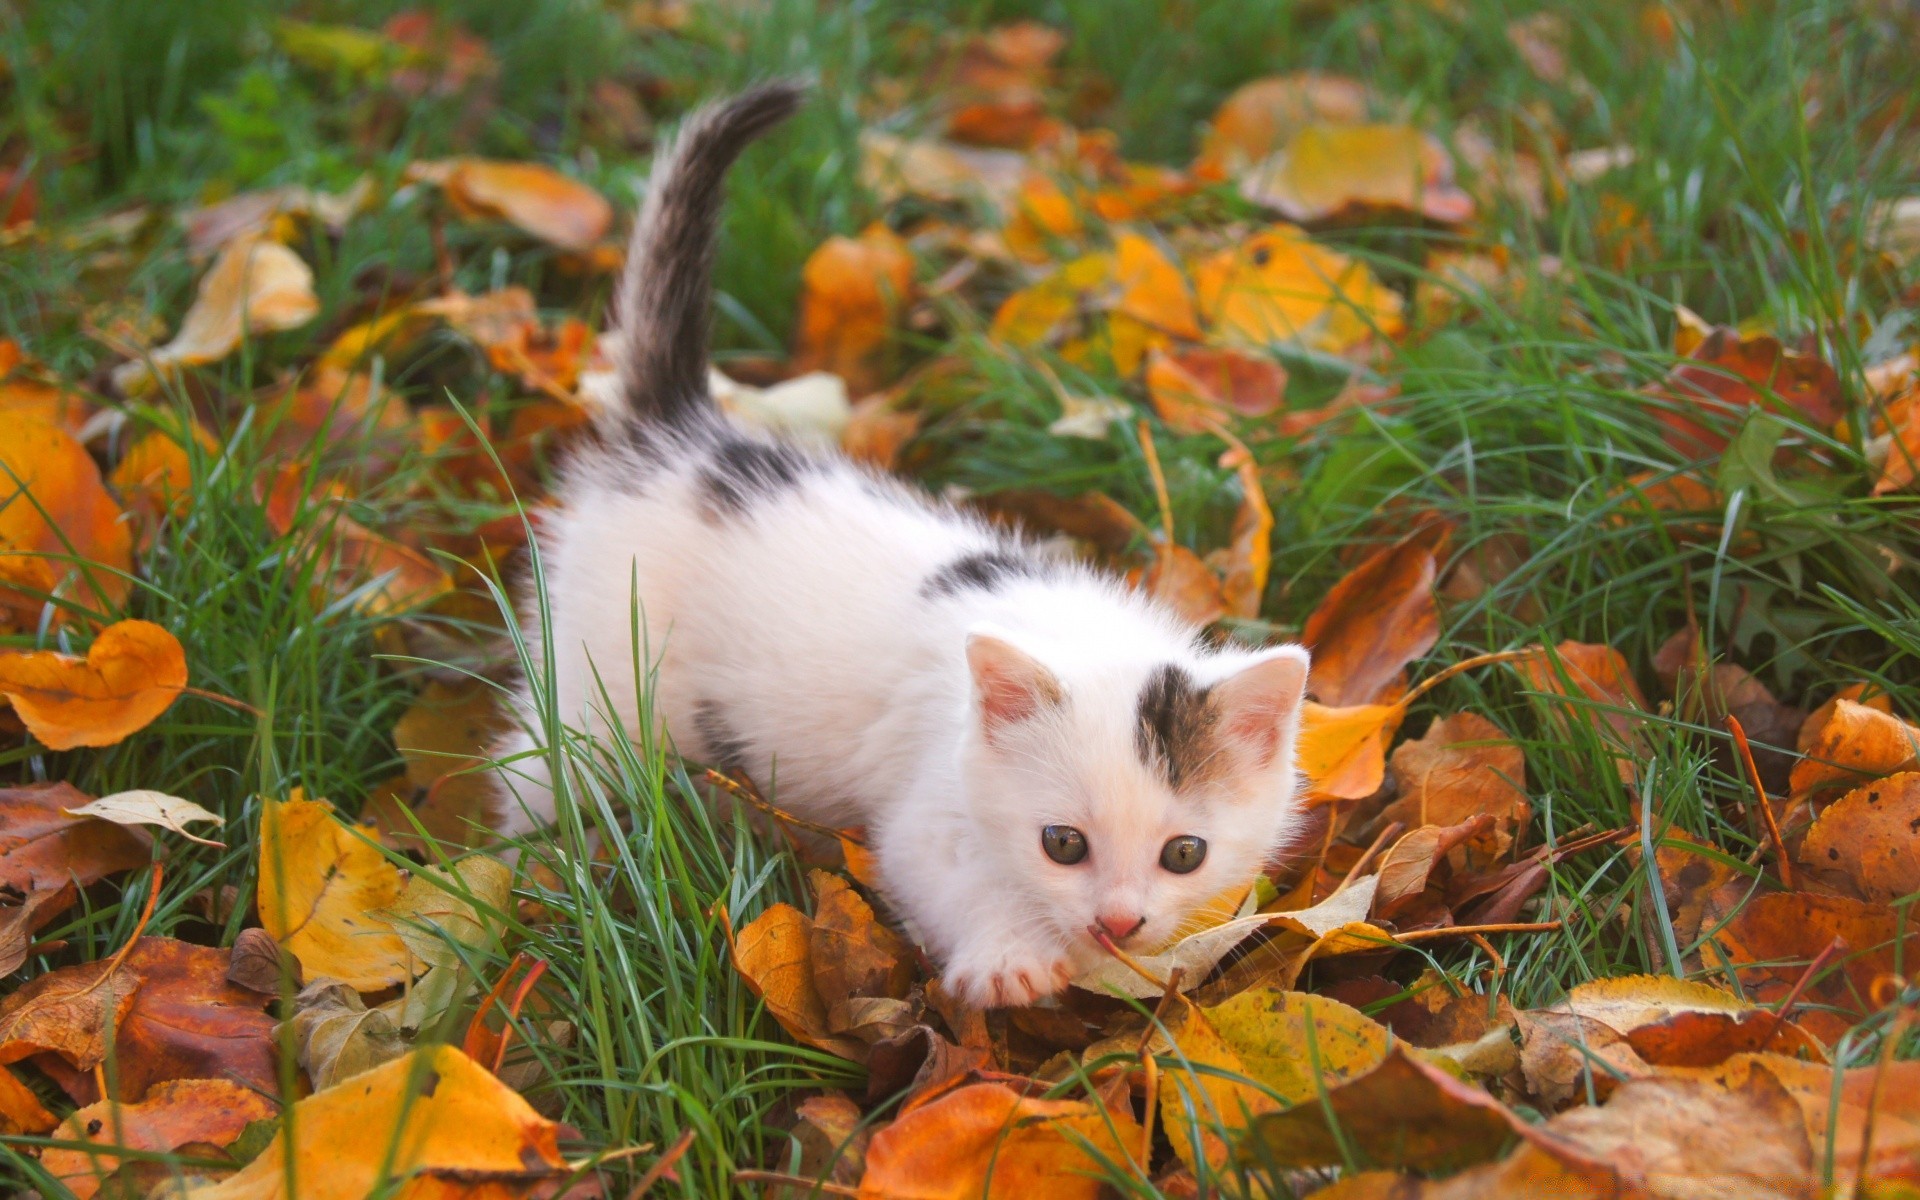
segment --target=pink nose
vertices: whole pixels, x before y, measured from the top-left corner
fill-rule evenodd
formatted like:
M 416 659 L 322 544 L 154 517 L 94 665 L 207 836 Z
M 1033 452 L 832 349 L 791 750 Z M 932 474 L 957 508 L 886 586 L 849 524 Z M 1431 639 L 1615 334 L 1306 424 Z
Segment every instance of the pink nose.
M 1104 913 L 1096 917 L 1096 924 L 1106 933 L 1117 942 L 1123 941 L 1141 928 L 1145 922 L 1145 916 L 1130 914 Z

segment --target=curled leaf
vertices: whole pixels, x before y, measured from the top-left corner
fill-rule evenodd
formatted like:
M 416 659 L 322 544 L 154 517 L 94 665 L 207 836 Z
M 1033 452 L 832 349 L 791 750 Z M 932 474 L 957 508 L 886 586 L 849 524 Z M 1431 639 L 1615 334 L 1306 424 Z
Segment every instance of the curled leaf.
M 114 623 L 100 633 L 84 658 L 51 651 L 0 651 L 0 690 L 35 737 L 54 750 L 111 745 L 147 726 L 170 706 L 186 687 L 187 669 L 183 647 L 169 631 L 150 622 L 133 620 Z

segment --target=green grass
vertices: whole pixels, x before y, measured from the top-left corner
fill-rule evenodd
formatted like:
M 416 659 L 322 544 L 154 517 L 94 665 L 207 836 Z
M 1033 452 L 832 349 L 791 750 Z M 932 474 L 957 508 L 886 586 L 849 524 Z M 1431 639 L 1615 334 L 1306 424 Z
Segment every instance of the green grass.
M 1451 605 L 1423 675 L 1484 651 L 1571 639 L 1619 647 L 1653 695 L 1652 652 L 1693 613 L 1712 648 L 1807 708 L 1844 683 L 1873 679 L 1909 717 L 1920 713 L 1920 525 L 1908 500 L 1868 498 L 1860 368 L 1914 338 L 1913 272 L 1866 253 L 1872 207 L 1912 186 L 1919 90 L 1894 19 L 1875 6 L 1813 0 L 1685 6 L 1674 47 L 1652 45 L 1633 5 L 1547 4 L 1567 21 L 1578 88 L 1535 79 L 1505 37 L 1506 22 L 1540 7 L 1483 0 L 1343 4 L 1168 0 L 724 5 L 701 8 L 678 34 L 632 29 L 596 2 L 441 5 L 487 40 L 500 64 L 495 106 L 476 121 L 449 101 L 388 106 L 357 81 L 295 62 L 273 33 L 282 16 L 378 26 L 399 3 L 89 2 L 0 8 L 0 147 L 35 168 L 44 224 L 65 226 L 141 203 L 157 211 L 116 262 L 53 238 L 20 243 L 0 255 L 0 329 L 69 378 L 96 381 L 118 357 L 86 332 L 100 304 L 177 322 L 198 277 L 168 210 L 236 190 L 285 183 L 340 188 L 364 171 L 391 185 L 409 160 L 463 152 L 554 161 L 626 205 L 643 158 L 594 131 L 592 85 L 604 78 L 642 84 L 663 121 L 705 96 L 769 74 L 802 72 L 820 82 L 817 103 L 734 173 L 719 271 L 719 349 L 776 354 L 788 344 L 801 264 L 818 241 L 884 215 L 858 187 L 856 142 L 877 80 L 925 71 L 943 31 L 1030 16 L 1068 29 L 1067 79 L 1102 78 L 1113 91 L 1090 119 L 1115 130 L 1128 156 L 1184 165 L 1219 99 L 1248 78 L 1305 67 L 1362 76 L 1389 106 L 1446 138 L 1472 124 L 1503 150 L 1631 145 L 1634 163 L 1531 214 L 1511 204 L 1485 214 L 1478 239 L 1533 267 L 1519 297 L 1464 296 L 1454 319 L 1408 338 L 1380 369 L 1402 388 L 1395 402 L 1253 448 L 1292 481 L 1276 492 L 1271 632 L 1292 633 L 1356 556 L 1429 510 L 1456 522 L 1456 551 L 1508 539 L 1527 548 L 1519 568 L 1478 597 Z M 160 787 L 225 813 L 227 851 L 176 845 L 148 931 L 226 945 L 240 929 L 255 885 L 257 799 L 302 787 L 351 811 L 401 766 L 388 732 L 452 636 L 505 647 L 499 631 L 448 616 L 384 622 L 313 588 L 312 565 L 268 525 L 257 485 L 274 451 L 267 411 L 247 402 L 356 318 L 370 279 L 397 293 L 419 285 L 435 267 L 420 198 L 365 214 L 337 242 L 316 234 L 296 248 L 316 267 L 323 317 L 302 330 L 261 340 L 153 409 L 172 416 L 198 401 L 221 450 L 198 458 L 192 501 L 144 556 L 128 614 L 163 623 L 188 647 L 194 685 L 249 707 L 187 697 L 140 735 L 105 751 L 0 750 L 0 778 L 68 780 L 89 793 Z M 657 751 L 625 748 L 609 760 L 568 744 L 577 772 L 568 821 L 555 841 L 527 848 L 550 872 L 523 894 L 552 918 L 513 925 L 518 948 L 548 964 L 541 996 L 577 1028 L 571 1044 L 534 1041 L 541 1075 L 526 1094 L 594 1146 L 664 1145 L 693 1130 L 676 1195 L 725 1195 L 734 1169 L 798 1167 L 780 1119 L 802 1089 L 859 1084 L 848 1065 L 785 1040 L 728 964 L 721 926 L 806 894 L 796 863 Z M 1640 388 L 1666 371 L 1678 305 L 1718 322 L 1754 321 L 1816 348 L 1842 372 L 1856 441 L 1754 423 L 1727 461 L 1701 464 L 1739 504 L 1725 539 L 1718 514 L 1676 517 L 1645 508 L 1624 487 L 1632 475 L 1683 470 Z M 1507 670 L 1487 667 L 1447 683 L 1417 704 L 1406 729 L 1462 709 L 1487 716 L 1525 746 L 1538 843 L 1584 825 L 1682 829 L 1744 859 L 1752 845 L 1732 806 L 1749 794 L 1717 731 L 1662 715 L 1636 794 L 1614 784 L 1611 749 L 1578 725 L 1571 732 Z M 961 377 L 926 397 L 931 420 L 908 459 L 932 486 L 1102 489 L 1151 519 L 1155 504 L 1140 445 L 1123 427 L 1101 443 L 1048 435 L 1058 407 L 1043 372 L 988 345 L 979 314 L 953 310 L 912 352 L 958 355 Z M 1535 1006 L 1590 978 L 1674 969 L 1674 947 L 1637 916 L 1659 891 L 1618 846 L 1559 864 L 1541 909 L 1570 919 L 1560 934 L 1497 938 L 1513 1003 Z M 451 229 L 461 287 L 524 283 L 547 309 L 597 317 L 605 286 L 565 272 L 552 254 L 494 228 Z M 387 454 L 353 509 L 379 529 L 448 517 L 422 497 L 431 457 L 368 428 L 303 453 L 335 465 Z M 1239 497 L 1215 441 L 1155 430 L 1182 541 L 1222 545 Z M 415 406 L 452 396 L 480 411 L 508 409 L 515 391 L 444 337 L 391 363 L 390 382 Z M 133 931 L 148 884 L 104 886 L 41 936 L 66 940 L 9 982 L 113 953 Z M 1445 233 L 1349 229 L 1326 234 L 1408 289 Z M 1644 242 L 1621 262 L 1595 198 L 1603 190 L 1645 216 Z M 17 1147 L 0 1144 L 0 1182 L 60 1192 Z M 1323 400 L 1337 381 L 1293 359 L 1295 407 Z M 1434 946 L 1432 961 L 1464 980 L 1488 966 L 1479 949 Z M 1830 464 L 1818 473 L 1771 465 L 1778 433 Z M 1054 365 L 1077 385 L 1142 401 L 1137 383 Z M 497 492 L 455 506 L 473 524 L 511 509 Z M 1844 1049 L 1851 1062 L 1877 1054 L 1878 1020 Z M 213 914 L 198 896 L 224 886 L 239 901 Z M 650 1160 L 612 1168 L 622 1189 Z M 473 964 L 491 983 L 505 960 Z M 1425 964 L 1403 955 L 1396 980 Z

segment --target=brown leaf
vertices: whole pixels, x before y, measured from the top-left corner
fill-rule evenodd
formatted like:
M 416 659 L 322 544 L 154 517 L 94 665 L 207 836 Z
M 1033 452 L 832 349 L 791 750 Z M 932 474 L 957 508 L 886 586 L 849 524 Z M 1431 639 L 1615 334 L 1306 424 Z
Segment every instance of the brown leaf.
M 1837 1196 L 1873 1194 L 1871 1188 L 1855 1189 L 1864 1180 L 1912 1181 L 1920 1154 L 1920 1061 L 1897 1061 L 1842 1070 L 1777 1054 L 1738 1055 L 1706 1075 L 1730 1090 L 1745 1087 L 1754 1076 L 1763 1075 L 1780 1084 L 1800 1109 L 1806 1138 L 1820 1155 L 1830 1147 L 1835 1161 L 1831 1187 L 1819 1194 Z M 1869 1150 L 1868 1127 L 1873 1130 Z
M 113 745 L 148 725 L 171 705 L 186 686 L 188 676 L 184 650 L 170 631 L 149 622 L 126 619 L 109 626 L 98 635 L 84 658 L 51 651 L 0 651 L 0 691 L 36 738 L 52 749 Z
M 0 974 L 11 974 L 25 962 L 37 932 L 78 901 L 78 890 L 71 882 L 53 887 L 29 891 L 20 902 L 0 905 Z
M 313 495 L 314 487 L 299 467 L 290 467 L 275 475 L 268 488 L 264 512 L 270 527 L 281 536 L 294 539 L 298 554 L 318 561 L 314 572 L 318 587 L 335 596 L 354 596 L 356 609 L 365 614 L 388 615 L 421 606 L 454 589 L 449 573 L 418 551 L 375 532 L 345 514 L 344 504 L 337 496 Z
M 1221 581 L 1196 554 L 1177 543 L 1159 542 L 1156 547 L 1154 559 L 1139 575 L 1136 586 L 1155 600 L 1167 606 L 1192 624 L 1203 626 L 1211 624 L 1227 614 Z
M 1858 1019 L 1876 1010 L 1874 984 L 1920 951 L 1920 935 L 1897 908 L 1839 897 L 1800 893 L 1774 893 L 1754 897 L 1713 933 L 1710 952 L 1734 967 L 1745 993 L 1763 1003 L 1782 1001 L 1810 964 L 1836 937 L 1843 941 L 1846 953 L 1806 989 L 1797 1021 L 1829 1044 L 1839 1038 Z
M 1648 754 L 1641 727 L 1649 707 L 1622 655 L 1613 647 L 1562 641 L 1549 656 L 1544 647 L 1513 663 L 1532 689 L 1556 697 L 1566 698 L 1566 702 L 1555 706 L 1559 717 L 1571 729 L 1585 727 L 1616 748 L 1616 769 L 1622 782 L 1631 783 L 1637 776 L 1638 762 Z
M 1221 597 L 1227 615 L 1251 620 L 1259 617 L 1271 570 L 1274 519 L 1257 466 L 1250 453 L 1236 446 L 1222 459 L 1222 465 L 1232 465 L 1237 475 L 1242 497 L 1233 525 L 1233 540 L 1226 553 L 1222 570 Z
M 1920 772 L 1908 771 L 1857 788 L 1821 812 L 1799 846 L 1798 858 L 1826 878 L 1837 876 L 1856 895 L 1865 900 L 1887 903 L 1920 892 L 1920 853 L 1916 853 L 1916 837 L 1920 837 Z
M 302 986 L 303 974 L 298 960 L 282 950 L 265 929 L 255 927 L 240 931 L 231 950 L 226 978 L 236 986 L 267 996 L 280 996 L 288 985 L 296 991 Z
M 90 1149 L 51 1147 L 42 1155 L 41 1166 L 80 1200 L 91 1200 L 121 1168 L 124 1160 L 110 1151 L 127 1150 L 167 1153 L 189 1146 L 222 1148 L 233 1142 L 250 1123 L 275 1117 L 279 1107 L 269 1099 L 235 1083 L 217 1078 L 159 1082 L 135 1105 L 103 1100 L 75 1111 L 52 1136 L 57 1140 L 86 1144 Z
M 476 221 L 503 220 L 562 250 L 586 251 L 609 232 L 613 218 L 612 206 L 594 189 L 541 164 L 468 158 L 415 162 L 404 172 L 408 182 L 427 182 L 441 187 L 451 209 L 462 218 Z
M 147 866 L 152 854 L 152 839 L 143 831 L 86 816 L 73 816 L 63 811 L 86 804 L 89 797 L 65 783 L 41 783 L 0 789 L 0 890 L 27 894 L 58 888 L 68 883 L 84 888 L 110 875 Z
M 865 1200 L 1011 1200 L 1039 1196 L 1068 1200 L 1092 1200 L 1100 1194 L 1098 1154 L 1114 1162 L 1126 1162 L 1139 1145 L 1140 1130 L 1128 1112 L 1082 1101 L 1028 1099 L 1002 1083 L 980 1083 L 959 1087 L 913 1108 L 871 1138 L 858 1193 Z
M 878 222 L 862 232 L 859 238 L 833 237 L 816 249 L 804 265 L 793 364 L 797 371 L 826 370 L 842 377 L 854 395 L 865 395 L 885 382 L 881 352 L 888 346 L 905 305 L 913 298 L 914 260 L 905 242 Z
M 793 1038 L 854 1061 L 864 1060 L 868 1046 L 856 1038 L 830 1032 L 827 1007 L 814 984 L 812 954 L 813 924 L 810 918 L 789 904 L 775 904 L 738 932 L 731 944 L 733 964 L 751 990 L 765 1002 L 768 1011 Z
M 820 1179 L 846 1187 L 856 1185 L 864 1168 L 865 1150 L 872 1133 L 865 1125 L 860 1107 L 842 1091 L 806 1097 L 798 1104 L 792 1135 L 801 1147 L 800 1161 L 795 1173 L 802 1179 Z
M 98 1100 L 91 1069 L 113 1055 L 120 1100 L 139 1101 L 153 1084 L 179 1079 L 222 1078 L 272 1094 L 278 1091 L 277 1052 L 265 997 L 227 982 L 228 952 L 160 937 L 142 937 L 117 964 L 109 960 L 62 968 L 30 981 L 0 1005 L 0 1063 L 33 1056 L 81 1102 Z
M 1392 545 L 1376 550 L 1335 585 L 1303 625 L 1302 640 L 1314 654 L 1309 690 L 1322 704 L 1337 707 L 1376 703 L 1404 677 L 1405 666 L 1423 656 L 1438 641 L 1439 617 L 1433 584 L 1452 532 L 1444 522 L 1429 522 Z
M 1277 410 L 1283 404 L 1287 377 L 1285 369 L 1271 357 L 1248 354 L 1237 350 L 1194 347 L 1170 352 L 1155 349 L 1148 356 L 1144 382 L 1156 412 L 1174 431 L 1192 434 L 1207 432 L 1234 416 L 1259 417 Z
M 237 350 L 249 335 L 295 329 L 313 319 L 320 311 L 311 269 L 289 248 L 264 236 L 239 236 L 225 246 L 200 281 L 195 299 L 173 339 L 142 358 L 116 366 L 111 377 L 122 393 L 135 394 L 151 390 L 160 380 L 172 377 L 179 368 L 218 362 Z
M 1491 816 L 1492 824 L 1485 833 L 1465 842 L 1455 864 L 1464 869 L 1485 870 L 1503 859 L 1530 820 L 1531 809 L 1526 792 L 1526 768 L 1523 750 L 1492 723 L 1471 712 L 1437 718 L 1420 739 L 1406 741 L 1394 750 L 1390 762 L 1399 789 L 1397 798 L 1383 810 L 1375 823 L 1382 826 L 1398 820 L 1410 827 L 1459 824 L 1477 815 Z
M 1324 1098 L 1309 1098 L 1284 1111 L 1257 1117 L 1249 1131 L 1249 1144 L 1238 1153 L 1243 1160 L 1294 1167 L 1342 1165 L 1356 1155 L 1363 1161 L 1424 1170 L 1450 1171 L 1492 1159 L 1514 1138 L 1539 1139 L 1536 1129 L 1486 1092 L 1395 1046 L 1371 1071 L 1328 1087 Z
M 1835 369 L 1819 356 L 1789 351 L 1771 336 L 1742 337 L 1735 329 L 1717 328 L 1661 380 L 1642 390 L 1664 403 L 1659 417 L 1668 429 L 1667 442 L 1688 457 L 1709 457 L 1724 451 L 1728 444 L 1727 431 L 1753 407 L 1794 412 L 1824 431 L 1841 416 L 1841 385 Z
M 425 828 L 426 838 L 456 846 L 476 846 L 490 839 L 498 801 L 490 776 L 472 768 L 491 759 L 491 750 L 503 731 L 496 689 L 483 681 L 466 679 L 456 683 L 429 682 L 393 727 L 393 741 L 407 764 L 404 778 L 376 789 L 360 819 L 379 831 L 382 841 L 398 849 L 419 849 L 425 844 L 415 830 L 415 819 Z
M 1842 698 L 1817 711 L 1802 728 L 1799 743 L 1805 756 L 1792 770 L 1789 786 L 1797 797 L 1838 785 L 1852 787 L 1864 781 L 1920 768 L 1920 728 L 1878 708 Z
M 107 491 L 91 455 L 69 432 L 43 420 L 10 417 L 7 437 L 0 440 L 0 630 L 30 630 L 36 627 L 47 595 L 58 597 L 86 610 L 109 613 L 123 606 L 131 588 L 132 534 L 120 507 Z
M 1741 1053 L 1773 1051 L 1815 1061 L 1825 1060 L 1826 1052 L 1798 1025 L 1780 1018 L 1779 1013 L 1758 1009 L 1735 1012 L 1685 1010 L 1627 1031 L 1627 1044 L 1645 1063 L 1662 1067 L 1710 1067 Z
M 1451 923 L 1451 914 L 1444 904 L 1444 882 L 1451 874 L 1446 857 L 1467 842 L 1484 838 L 1494 825 L 1493 815 L 1481 813 L 1452 826 L 1423 825 L 1403 834 L 1382 856 L 1378 872 L 1379 883 L 1371 916 L 1394 923 L 1400 929 Z
M 850 997 L 905 997 L 913 982 L 914 949 L 890 928 L 878 921 L 871 907 L 843 878 L 817 869 L 809 874 L 816 898 L 809 955 L 812 964 L 814 987 L 829 1008 Z

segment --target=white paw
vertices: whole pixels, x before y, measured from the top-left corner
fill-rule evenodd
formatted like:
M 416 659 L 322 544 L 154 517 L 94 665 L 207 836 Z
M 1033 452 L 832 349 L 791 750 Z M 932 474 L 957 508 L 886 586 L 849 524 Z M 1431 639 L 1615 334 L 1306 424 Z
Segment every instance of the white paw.
M 960 952 L 948 965 L 943 978 L 944 985 L 975 1008 L 1022 1007 L 1058 993 L 1066 987 L 1071 977 L 1070 963 L 1063 954 L 1029 947 L 995 947 L 976 953 Z

